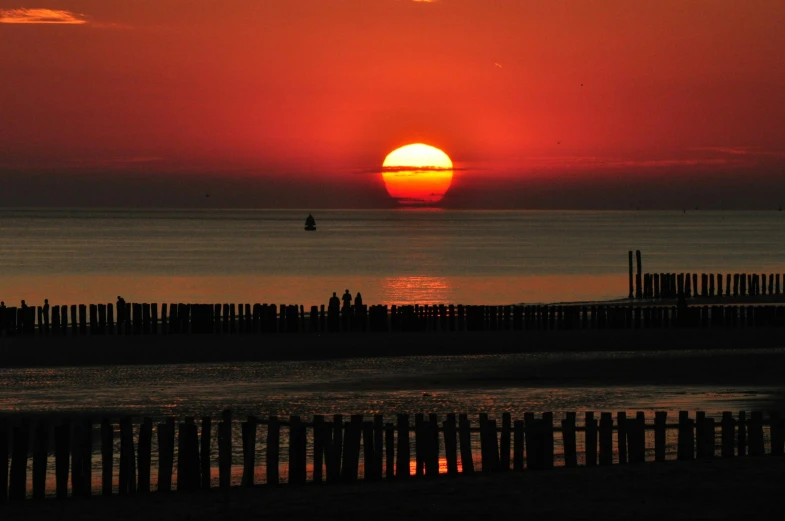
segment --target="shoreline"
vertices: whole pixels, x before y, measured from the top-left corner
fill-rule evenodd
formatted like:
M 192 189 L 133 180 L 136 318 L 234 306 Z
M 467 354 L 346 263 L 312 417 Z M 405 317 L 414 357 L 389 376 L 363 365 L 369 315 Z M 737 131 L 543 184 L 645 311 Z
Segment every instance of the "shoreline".
M 744 329 L 565 330 L 458 332 L 306 334 L 234 335 L 138 335 L 75 337 L 16 337 L 0 339 L 0 368 L 90 366 L 279 361 L 293 361 L 414 356 L 581 352 L 721 350 L 752 348 L 785 348 L 785 328 Z

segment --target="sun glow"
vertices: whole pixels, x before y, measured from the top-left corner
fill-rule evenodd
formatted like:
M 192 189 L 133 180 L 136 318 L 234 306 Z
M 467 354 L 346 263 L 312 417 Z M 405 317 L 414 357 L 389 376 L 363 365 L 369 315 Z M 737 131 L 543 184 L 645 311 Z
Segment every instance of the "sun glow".
M 451 185 L 453 174 L 453 164 L 448 155 L 439 149 L 422 143 L 417 143 L 401 147 L 388 154 L 383 163 L 383 169 L 382 176 L 389 195 L 405 205 L 430 205 L 441 201 Z

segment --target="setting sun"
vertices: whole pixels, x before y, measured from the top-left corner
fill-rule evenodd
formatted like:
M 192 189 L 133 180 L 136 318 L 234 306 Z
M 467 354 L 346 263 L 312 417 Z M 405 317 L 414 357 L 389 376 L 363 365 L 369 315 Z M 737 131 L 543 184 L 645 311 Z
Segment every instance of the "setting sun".
M 425 144 L 417 143 L 401 147 L 388 154 L 383 163 L 383 169 L 382 176 L 389 195 L 405 205 L 428 205 L 440 202 L 451 185 L 453 174 L 453 164 L 448 155 L 439 149 Z

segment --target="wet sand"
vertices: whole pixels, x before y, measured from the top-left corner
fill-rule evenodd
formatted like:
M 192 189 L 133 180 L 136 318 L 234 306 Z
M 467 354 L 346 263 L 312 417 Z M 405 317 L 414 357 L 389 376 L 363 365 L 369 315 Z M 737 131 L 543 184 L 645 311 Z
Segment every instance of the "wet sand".
M 717 459 L 709 461 L 653 463 L 595 468 L 559 469 L 487 476 L 411 480 L 403 482 L 348 485 L 234 489 L 228 494 L 215 490 L 208 493 L 102 498 L 9 505 L 0 509 L 5 520 L 76 519 L 89 521 L 145 519 L 149 521 L 283 519 L 372 519 L 377 521 L 408 519 L 502 519 L 605 519 L 667 520 L 776 519 L 785 507 L 785 497 L 781 492 L 785 458 L 768 456 L 760 458 Z
M 582 352 L 718 350 L 785 347 L 785 328 L 732 329 L 602 330 L 449 333 L 335 334 L 288 334 L 245 336 L 192 335 L 148 336 L 97 336 L 91 337 L 5 338 L 0 341 L 0 367 L 42 367 L 132 364 L 166 364 L 179 363 L 308 360 L 404 356 Z M 762 364 L 760 368 L 765 371 L 769 368 Z

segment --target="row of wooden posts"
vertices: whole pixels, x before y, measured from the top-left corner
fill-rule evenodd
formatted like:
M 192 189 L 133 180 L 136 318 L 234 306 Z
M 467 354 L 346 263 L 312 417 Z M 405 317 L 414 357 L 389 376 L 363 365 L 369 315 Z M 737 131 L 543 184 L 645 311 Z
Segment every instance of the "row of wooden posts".
M 713 273 L 644 273 L 642 269 L 641 252 L 636 250 L 637 272 L 633 278 L 633 251 L 628 251 L 629 269 L 629 298 L 646 299 L 671 298 L 699 298 L 759 296 L 785 295 L 785 274 L 773 273 L 735 273 L 731 274 Z
M 710 328 L 742 328 L 785 327 L 785 305 L 678 306 L 582 305 L 465 306 L 461 305 L 363 306 L 358 310 L 335 312 L 312 306 L 308 314 L 301 305 L 238 304 L 209 305 L 201 304 L 162 304 L 160 319 L 157 304 L 137 303 L 126 305 L 127 311 L 114 321 L 114 306 L 110 304 L 73 305 L 65 306 L 44 307 L 9 308 L 0 309 L 0 333 L 6 336 L 72 336 L 134 334 L 256 334 L 309 332 L 314 333 L 452 331 L 628 329 L 663 329 L 681 327 Z
M 654 431 L 653 461 L 666 461 L 666 430 L 678 429 L 677 460 L 716 457 L 717 423 L 701 411 L 692 418 L 683 410 L 676 424 L 668 424 L 666 412 L 656 412 L 653 424 L 647 424 L 643 411 L 628 419 L 625 413 L 601 413 L 598 421 L 593 412 L 586 412 L 583 425 L 576 424 L 577 413 L 570 413 L 556 426 L 552 413 L 528 414 L 514 422 L 508 412 L 502 415 L 500 424 L 483 413 L 474 425 L 466 414 L 448 414 L 441 423 L 436 415 L 415 414 L 413 427 L 407 414 L 397 414 L 396 423 L 386 423 L 380 414 L 367 421 L 362 415 L 352 415 L 349 422 L 337 414 L 329 421 L 317 414 L 309 423 L 294 415 L 286 421 L 273 416 L 263 420 L 250 415 L 240 426 L 243 460 L 241 486 L 255 486 L 258 426 L 266 425 L 265 467 L 267 484 L 280 484 L 282 426 L 288 431 L 288 484 L 297 486 L 307 482 L 309 432 L 312 449 L 311 466 L 313 483 L 351 483 L 360 479 L 360 460 L 365 481 L 403 479 L 412 476 L 412 454 L 415 476 L 472 474 L 476 471 L 471 439 L 473 433 L 479 433 L 480 467 L 483 473 L 548 469 L 555 466 L 554 433 L 561 432 L 564 466 L 578 467 L 578 432 L 583 434 L 585 467 L 617 463 L 643 463 L 647 458 L 646 430 Z M 211 474 L 213 424 L 210 417 L 203 417 L 199 425 L 191 416 L 178 424 L 171 416 L 155 426 L 152 419 L 146 417 L 136 427 L 129 416 L 115 424 L 107 417 L 96 423 L 91 419 L 73 419 L 52 423 L 45 421 L 0 424 L 0 501 L 45 498 L 48 455 L 54 454 L 56 498 L 68 498 L 70 478 L 72 497 L 89 497 L 93 494 L 92 462 L 96 425 L 100 440 L 101 466 L 101 495 L 112 495 L 115 484 L 120 495 L 152 492 L 153 434 L 157 435 L 157 492 L 173 491 L 173 471 L 176 463 L 176 491 L 206 490 L 212 487 Z M 785 447 L 785 425 L 779 413 L 771 413 L 767 419 L 757 410 L 749 418 L 741 411 L 735 419 L 732 413 L 724 412 L 719 422 L 721 457 L 782 455 Z M 217 426 L 219 488 L 228 489 L 232 484 L 232 414 L 226 410 Z M 119 435 L 119 474 L 115 483 L 115 438 Z M 32 451 L 32 494 L 28 494 L 27 468 Z M 447 472 L 440 472 L 442 453 Z

